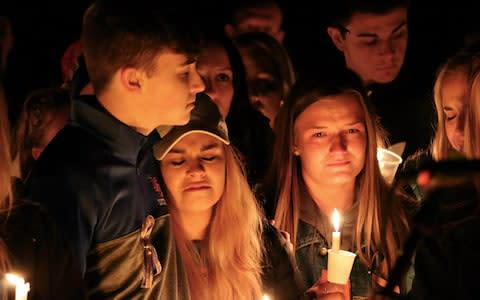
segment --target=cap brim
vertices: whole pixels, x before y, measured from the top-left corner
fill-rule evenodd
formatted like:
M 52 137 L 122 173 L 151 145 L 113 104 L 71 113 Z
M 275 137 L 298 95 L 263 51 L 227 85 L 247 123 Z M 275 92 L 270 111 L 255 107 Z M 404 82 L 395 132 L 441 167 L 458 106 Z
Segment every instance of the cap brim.
M 203 133 L 218 139 L 225 144 L 228 145 L 230 144 L 228 137 L 221 131 L 215 128 L 208 128 L 204 126 L 200 126 L 197 124 L 189 124 L 187 125 L 173 128 L 158 144 L 154 145 L 153 150 L 154 155 L 157 160 L 163 160 L 167 153 L 184 137 L 190 134 L 195 133 Z

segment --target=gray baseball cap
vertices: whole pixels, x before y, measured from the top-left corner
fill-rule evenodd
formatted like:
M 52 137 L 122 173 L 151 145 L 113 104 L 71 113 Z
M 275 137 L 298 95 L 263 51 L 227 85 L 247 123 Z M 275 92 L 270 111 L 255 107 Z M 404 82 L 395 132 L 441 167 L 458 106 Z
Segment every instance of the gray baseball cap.
M 192 133 L 205 133 L 218 139 L 227 145 L 230 144 L 227 127 L 225 122 L 216 104 L 211 100 L 209 96 L 203 93 L 198 93 L 196 97 L 195 106 L 191 113 L 190 120 L 186 125 L 178 126 L 160 126 L 156 128 L 162 140 L 153 147 L 154 155 L 157 160 L 163 160 L 166 154 L 185 136 Z

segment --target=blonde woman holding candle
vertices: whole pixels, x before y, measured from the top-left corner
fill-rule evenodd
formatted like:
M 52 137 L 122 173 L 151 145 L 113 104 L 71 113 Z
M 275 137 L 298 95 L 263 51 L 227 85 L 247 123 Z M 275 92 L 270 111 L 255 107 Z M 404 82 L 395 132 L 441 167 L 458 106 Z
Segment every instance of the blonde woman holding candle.
M 365 103 L 361 81 L 349 70 L 336 70 L 312 81 L 302 80 L 296 83 L 277 117 L 276 139 L 271 177 L 270 192 L 273 198 L 277 200 L 275 223 L 278 228 L 290 233 L 295 248 L 297 263 L 307 288 L 315 285 L 312 290 L 318 299 L 336 294 L 349 298 L 349 286 L 340 286 L 327 282 L 325 271 L 327 267 L 327 249 L 332 246 L 332 213 L 336 207 L 342 216 L 340 249 L 354 252 L 358 255 L 350 275 L 352 296 L 366 297 L 372 284 L 371 275 L 386 278 L 398 255 L 408 231 L 409 220 L 407 209 L 412 203 L 405 197 L 397 194 L 393 197 L 389 186 L 381 176 L 376 156 L 377 142 L 377 123 Z
M 46 213 L 37 205 L 21 199 L 15 199 L 11 178 L 12 164 L 10 150 L 10 129 L 8 121 L 6 103 L 3 92 L 3 88 L 0 82 L 0 283 L 0 299 L 13 299 L 8 295 L 14 295 L 16 300 L 28 299 L 32 300 L 73 299 L 86 299 L 79 270 L 75 269 L 69 249 Z

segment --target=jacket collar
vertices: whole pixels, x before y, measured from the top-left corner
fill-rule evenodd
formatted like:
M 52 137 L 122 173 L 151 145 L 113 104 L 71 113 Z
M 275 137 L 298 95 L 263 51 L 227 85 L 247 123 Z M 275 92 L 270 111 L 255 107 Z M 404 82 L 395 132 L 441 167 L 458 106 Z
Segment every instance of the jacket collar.
M 139 160 L 139 155 L 145 147 L 150 146 L 159 141 L 158 133 L 154 130 L 147 137 L 117 119 L 100 104 L 95 96 L 88 96 L 78 96 L 72 100 L 71 124 L 76 127 L 80 127 L 88 131 L 99 139 L 109 147 L 111 152 L 116 156 L 129 162 L 136 165 Z
M 331 245 L 331 239 L 333 228 L 333 224 L 326 215 L 322 213 L 309 193 L 305 185 L 301 183 L 300 191 L 301 195 L 300 208 L 300 219 L 314 227 L 327 240 L 329 245 Z M 358 211 L 358 203 L 356 200 L 352 207 L 342 215 L 340 230 L 342 232 L 341 237 L 342 249 L 352 251 L 354 230 Z

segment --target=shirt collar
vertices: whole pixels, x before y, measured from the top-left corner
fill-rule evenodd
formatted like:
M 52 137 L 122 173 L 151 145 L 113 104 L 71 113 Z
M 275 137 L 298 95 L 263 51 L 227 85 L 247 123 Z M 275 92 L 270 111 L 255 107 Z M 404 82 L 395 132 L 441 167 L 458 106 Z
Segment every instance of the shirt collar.
M 89 131 L 103 141 L 111 150 L 113 154 L 133 164 L 137 164 L 141 150 L 146 147 L 152 145 L 159 140 L 158 133 L 154 130 L 150 135 L 145 136 L 129 126 L 123 123 L 111 114 L 100 104 L 95 96 L 87 95 L 89 96 L 79 96 L 73 99 L 72 105 L 71 125 L 81 127 Z

